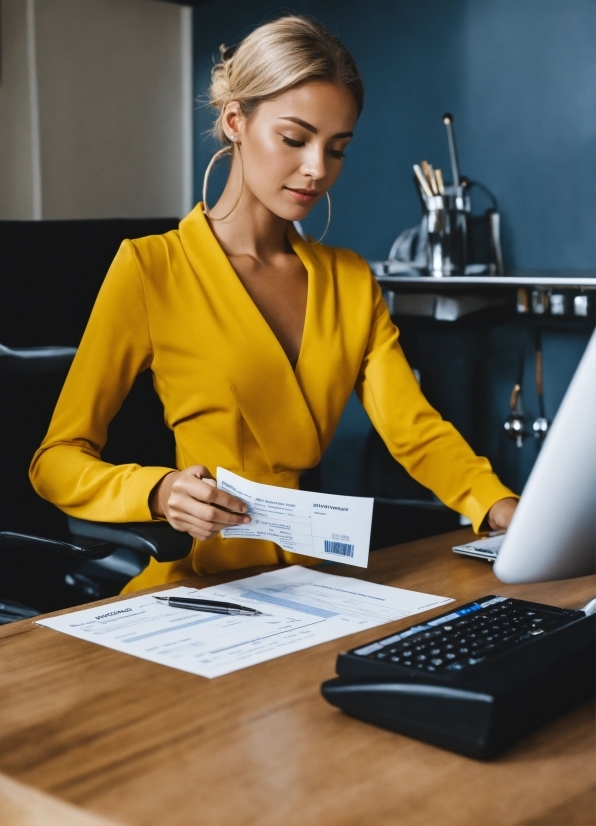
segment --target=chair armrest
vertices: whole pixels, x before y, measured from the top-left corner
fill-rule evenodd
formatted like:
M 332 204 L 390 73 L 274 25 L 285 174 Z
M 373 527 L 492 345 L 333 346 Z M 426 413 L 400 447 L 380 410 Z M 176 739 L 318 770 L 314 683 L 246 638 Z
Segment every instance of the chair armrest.
M 42 373 L 67 370 L 76 354 L 76 348 L 58 346 L 19 348 L 10 348 L 0 344 L 0 373 L 10 373 L 14 372 L 23 373 Z
M 89 538 L 73 537 L 73 542 L 45 538 L 9 531 L 0 531 L 0 549 L 12 551 L 21 549 L 26 550 L 34 548 L 43 552 L 64 554 L 85 559 L 101 559 L 109 556 L 116 550 L 116 546 L 102 540 L 96 540 Z
M 115 546 L 145 553 L 153 557 L 159 562 L 177 561 L 186 557 L 190 553 L 192 546 L 192 537 L 184 532 L 177 531 L 165 522 L 108 523 L 83 520 L 68 516 L 69 527 L 76 545 L 80 539 L 108 543 Z

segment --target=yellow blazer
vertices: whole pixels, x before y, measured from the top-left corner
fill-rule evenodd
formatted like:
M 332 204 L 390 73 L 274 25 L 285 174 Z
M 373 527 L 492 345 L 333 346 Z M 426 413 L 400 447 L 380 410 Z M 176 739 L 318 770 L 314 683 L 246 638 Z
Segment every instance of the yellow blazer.
M 415 479 L 431 489 L 448 506 L 468 516 L 477 531 L 493 503 L 512 494 L 495 476 L 487 459 L 477 457 L 459 433 L 427 403 L 404 356 L 386 304 L 366 262 L 354 252 L 306 242 L 290 226 L 288 240 L 308 271 L 308 293 L 303 340 L 296 368 L 292 368 L 278 340 L 247 293 L 209 227 L 200 203 L 173 232 L 123 242 L 105 279 L 57 405 L 47 435 L 33 459 L 29 476 L 36 491 L 70 515 L 91 520 L 119 522 L 152 520 L 147 500 L 153 487 L 172 468 L 109 464 L 100 459 L 109 425 L 140 371 L 151 369 L 155 387 L 164 406 L 166 424 L 175 433 L 177 469 L 203 463 L 215 475 L 217 465 L 260 483 L 298 488 L 300 472 L 317 464 L 331 439 L 353 388 L 391 453 Z M 309 558 L 285 552 L 272 542 L 222 538 L 218 535 L 207 542 L 195 541 L 190 557 L 177 563 L 152 563 L 127 587 L 128 591 L 189 576 L 245 567 L 290 562 L 309 563 Z

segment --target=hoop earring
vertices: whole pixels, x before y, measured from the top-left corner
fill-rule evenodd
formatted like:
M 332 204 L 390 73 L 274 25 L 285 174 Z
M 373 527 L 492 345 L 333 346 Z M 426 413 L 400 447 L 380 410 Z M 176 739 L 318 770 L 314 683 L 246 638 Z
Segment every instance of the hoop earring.
M 326 225 L 323 234 L 319 238 L 312 243 L 320 243 L 326 235 L 330 225 L 332 212 L 331 204 L 331 200 L 328 190 L 326 194 L 328 210 L 328 215 Z
M 203 212 L 210 220 L 215 221 L 225 220 L 237 207 L 243 191 L 244 178 L 242 157 L 238 146 L 238 152 L 241 164 L 241 185 L 240 190 L 235 202 L 232 207 L 226 215 L 217 218 L 213 218 L 207 205 L 207 192 L 209 176 L 213 167 L 217 160 L 225 154 L 233 154 L 233 146 L 226 146 L 216 152 L 211 159 L 205 172 L 202 191 L 203 208 Z

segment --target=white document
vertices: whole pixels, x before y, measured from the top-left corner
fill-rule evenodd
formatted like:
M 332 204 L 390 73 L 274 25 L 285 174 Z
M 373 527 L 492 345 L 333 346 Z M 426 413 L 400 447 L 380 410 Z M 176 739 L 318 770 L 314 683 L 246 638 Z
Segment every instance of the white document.
M 316 493 L 266 485 L 249 481 L 227 470 L 217 467 L 217 484 L 219 488 L 243 500 L 248 505 L 252 523 L 224 529 L 220 534 L 224 537 L 240 537 L 273 541 L 285 550 L 318 558 L 346 563 L 367 568 L 374 499 L 368 498 Z
M 133 597 L 112 604 L 90 608 L 39 621 L 38 624 L 105 647 L 208 678 L 215 677 L 449 603 L 451 599 L 375 584 L 352 578 L 326 574 L 298 566 L 292 566 L 233 582 L 201 589 L 178 587 L 158 592 L 160 596 L 197 597 L 231 602 L 255 608 L 264 613 L 258 616 L 230 616 L 172 608 L 148 595 Z

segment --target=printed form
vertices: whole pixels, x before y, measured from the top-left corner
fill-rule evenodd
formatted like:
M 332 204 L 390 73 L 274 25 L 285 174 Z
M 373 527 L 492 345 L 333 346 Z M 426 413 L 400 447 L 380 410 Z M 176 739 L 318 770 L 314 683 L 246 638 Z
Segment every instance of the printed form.
M 220 534 L 224 537 L 240 537 L 273 541 L 285 550 L 318 558 L 346 563 L 367 568 L 368 562 L 373 506 L 374 500 L 370 498 L 325 494 L 291 489 L 251 482 L 227 470 L 217 467 L 217 484 L 219 488 L 243 500 L 248 506 L 252 523 L 224 529 Z
M 148 595 L 133 597 L 107 605 L 93 607 L 38 621 L 39 625 L 122 652 L 197 675 L 213 678 L 284 655 L 444 605 L 452 599 L 365 582 L 354 578 L 326 574 L 299 566 L 290 567 L 199 590 L 182 586 L 160 591 L 159 596 L 178 596 L 226 601 L 254 608 L 264 613 L 257 616 L 233 616 L 198 612 L 170 607 Z

